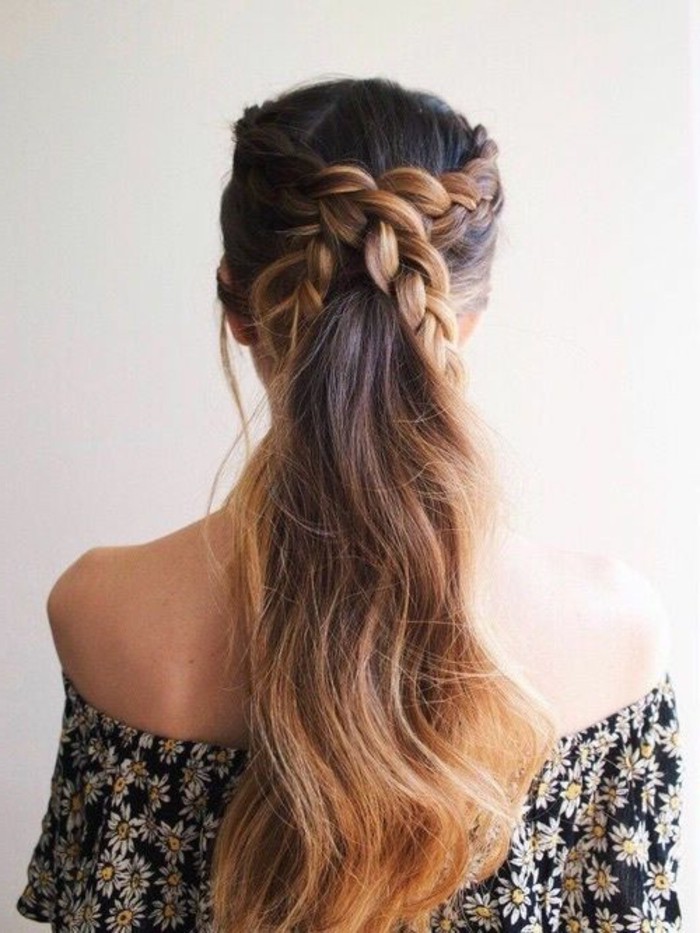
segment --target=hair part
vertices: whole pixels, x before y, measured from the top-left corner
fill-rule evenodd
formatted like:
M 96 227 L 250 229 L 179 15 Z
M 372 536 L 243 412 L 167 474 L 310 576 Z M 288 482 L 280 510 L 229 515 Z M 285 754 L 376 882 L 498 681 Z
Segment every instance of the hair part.
M 536 694 L 513 671 L 479 605 L 479 581 L 499 515 L 500 491 L 487 428 L 465 396 L 467 376 L 457 346 L 457 316 L 485 308 L 503 193 L 496 164 L 497 148 L 482 125 L 474 127 L 439 98 L 383 78 L 342 78 L 298 86 L 259 106 L 247 107 L 234 127 L 233 169 L 221 200 L 222 245 L 235 287 L 219 292 L 223 303 L 256 321 L 261 351 L 272 360 L 270 428 L 252 452 L 221 316 L 221 358 L 246 431 L 247 460 L 224 505 L 231 523 L 230 551 L 224 567 L 232 618 L 230 656 L 244 642 L 250 684 L 249 761 L 221 818 L 212 863 L 212 900 L 217 930 L 389 933 L 430 930 L 430 914 L 464 885 L 491 875 L 505 858 L 525 794 L 556 740 L 552 722 Z

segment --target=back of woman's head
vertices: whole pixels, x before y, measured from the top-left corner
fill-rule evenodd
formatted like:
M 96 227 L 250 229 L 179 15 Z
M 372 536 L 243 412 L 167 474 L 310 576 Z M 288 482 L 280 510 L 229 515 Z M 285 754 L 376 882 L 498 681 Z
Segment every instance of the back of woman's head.
M 238 306 L 260 322 L 263 347 L 278 364 L 293 367 L 290 357 L 298 337 L 314 343 L 368 338 L 363 350 L 381 350 L 400 328 L 412 328 L 440 370 L 448 370 L 452 379 L 461 379 L 462 367 L 455 355 L 455 314 L 476 313 L 487 303 L 490 267 L 503 197 L 495 162 L 496 147 L 482 126 L 471 129 L 467 121 L 435 96 L 408 90 L 386 79 L 339 79 L 299 88 L 261 106 L 248 107 L 234 126 L 236 142 L 232 178 L 222 197 L 221 218 L 225 256 L 240 292 Z M 340 310 L 327 313 L 330 303 Z
M 487 432 L 464 395 L 467 381 L 458 346 L 458 317 L 484 309 L 503 196 L 493 140 L 437 97 L 374 78 L 333 80 L 297 87 L 259 107 L 248 107 L 236 123 L 233 171 L 220 203 L 224 253 L 232 282 L 221 301 L 255 324 L 259 353 L 269 361 L 270 428 L 248 459 L 224 505 L 231 519 L 230 557 L 227 561 L 233 652 L 244 645 L 250 687 L 249 758 L 219 827 L 212 869 L 216 929 L 350 933 L 429 929 L 429 913 L 464 885 L 492 873 L 504 858 L 526 789 L 553 745 L 552 725 L 528 688 L 509 670 L 477 601 L 480 563 L 495 525 L 500 497 Z M 222 353 L 240 410 L 239 394 L 228 356 L 222 315 Z

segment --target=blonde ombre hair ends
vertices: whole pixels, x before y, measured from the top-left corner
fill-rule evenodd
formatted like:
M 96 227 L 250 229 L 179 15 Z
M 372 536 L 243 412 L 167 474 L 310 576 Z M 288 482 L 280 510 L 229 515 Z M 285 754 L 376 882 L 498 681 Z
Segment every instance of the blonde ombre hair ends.
M 539 697 L 515 674 L 480 606 L 480 582 L 493 541 L 502 498 L 487 428 L 467 399 L 468 378 L 457 348 L 457 317 L 484 309 L 503 198 L 493 140 L 438 98 L 382 78 L 341 78 L 297 86 L 260 106 L 248 106 L 234 126 L 233 168 L 219 210 L 225 258 L 234 284 L 220 300 L 255 322 L 262 352 L 269 363 L 270 428 L 252 451 L 221 315 L 222 361 L 246 431 L 247 459 L 223 506 L 230 520 L 230 552 L 223 568 L 230 600 L 232 645 L 242 632 L 250 684 L 249 757 L 219 824 L 211 868 L 211 891 L 216 933 L 298 931 L 302 933 L 422 933 L 429 930 L 431 913 L 467 885 L 493 874 L 506 856 L 525 794 L 555 743 L 554 727 Z

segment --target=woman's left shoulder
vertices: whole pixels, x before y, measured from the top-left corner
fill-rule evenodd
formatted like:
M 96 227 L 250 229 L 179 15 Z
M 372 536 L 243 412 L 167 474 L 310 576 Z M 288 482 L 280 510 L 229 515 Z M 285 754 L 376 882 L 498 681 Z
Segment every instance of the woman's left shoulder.
M 83 552 L 62 571 L 52 584 L 46 602 L 46 611 L 57 654 L 62 666 L 69 674 L 82 667 L 90 645 L 95 643 L 95 635 L 108 627 L 113 614 L 110 609 L 118 603 L 117 587 L 124 575 L 123 571 L 132 547 L 116 546 L 95 546 Z

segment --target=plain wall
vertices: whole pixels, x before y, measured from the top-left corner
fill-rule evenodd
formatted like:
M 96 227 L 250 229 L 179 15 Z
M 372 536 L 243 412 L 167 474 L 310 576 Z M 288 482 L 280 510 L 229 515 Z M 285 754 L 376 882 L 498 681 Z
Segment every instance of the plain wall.
M 691 57 L 691 22 L 698 42 L 696 11 L 678 0 L 642 4 L 628 0 L 504 2 L 243 2 L 2 0 L 0 7 L 2 74 L 2 323 L 3 431 L 2 650 L 0 664 L 3 699 L 1 928 L 9 931 L 35 928 L 13 912 L 48 797 L 62 708 L 61 680 L 44 609 L 50 585 L 66 565 L 91 546 L 133 543 L 154 538 L 203 516 L 216 469 L 239 428 L 218 362 L 214 272 L 219 258 L 218 201 L 231 163 L 229 124 L 244 108 L 305 79 L 330 75 L 386 76 L 440 93 L 475 122 L 483 122 L 498 143 L 506 203 L 489 307 L 466 351 L 474 396 L 503 442 L 503 459 L 523 532 L 561 547 L 619 556 L 647 574 L 662 592 L 672 621 L 672 658 L 687 764 L 681 892 L 685 929 L 700 929 L 692 878 L 698 872 L 697 725 L 699 519 L 698 392 L 698 130 L 698 61 Z M 248 359 L 236 354 L 246 397 L 253 405 L 261 390 Z

